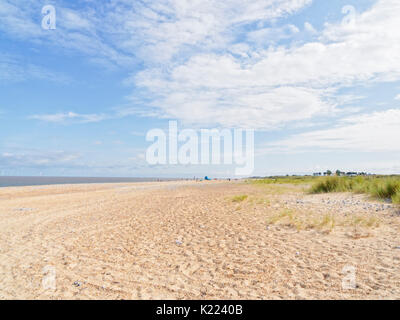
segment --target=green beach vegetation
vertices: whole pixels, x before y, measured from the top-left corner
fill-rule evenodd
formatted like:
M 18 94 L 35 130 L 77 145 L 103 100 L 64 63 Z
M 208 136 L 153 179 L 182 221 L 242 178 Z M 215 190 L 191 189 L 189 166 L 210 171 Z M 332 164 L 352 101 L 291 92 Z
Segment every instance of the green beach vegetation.
M 377 199 L 386 200 L 390 200 L 394 203 L 400 204 L 400 176 L 368 176 L 346 177 L 339 177 L 335 176 L 333 177 L 326 177 L 317 179 L 312 185 L 310 189 L 310 193 L 346 192 L 363 193 L 368 194 Z
M 367 194 L 377 199 L 390 201 L 396 204 L 400 204 L 400 176 L 396 175 L 389 176 L 381 175 L 337 176 L 313 177 L 315 176 L 286 176 L 252 179 L 248 180 L 250 183 L 258 185 L 285 184 L 304 185 L 308 185 L 307 192 L 314 194 L 336 192 L 350 192 Z
M 261 185 L 276 184 L 295 184 L 293 185 L 305 184 L 314 182 L 317 178 L 310 176 L 278 176 L 276 177 L 270 177 L 266 178 L 252 179 L 248 180 L 250 183 L 255 184 Z
M 232 199 L 232 202 L 242 202 L 248 198 L 248 195 L 236 195 L 238 196 L 234 196 Z

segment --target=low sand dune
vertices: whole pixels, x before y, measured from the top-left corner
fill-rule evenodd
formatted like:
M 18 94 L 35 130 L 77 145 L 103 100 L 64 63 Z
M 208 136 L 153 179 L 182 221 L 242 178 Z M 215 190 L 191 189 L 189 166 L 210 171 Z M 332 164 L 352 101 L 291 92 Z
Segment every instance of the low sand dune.
M 6 188 L 0 189 L 0 298 L 23 299 L 275 299 L 337 299 L 400 298 L 400 219 L 397 209 L 388 204 L 368 201 L 364 196 L 346 194 L 306 195 L 300 187 L 282 185 L 261 187 L 239 182 L 183 182 L 53 186 Z M 355 272 L 356 288 L 341 286 L 349 269 Z

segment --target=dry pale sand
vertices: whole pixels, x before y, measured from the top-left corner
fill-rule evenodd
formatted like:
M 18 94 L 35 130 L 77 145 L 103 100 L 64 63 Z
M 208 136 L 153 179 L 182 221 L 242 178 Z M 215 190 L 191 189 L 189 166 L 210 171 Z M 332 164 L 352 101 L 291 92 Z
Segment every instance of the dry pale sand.
M 365 197 L 347 194 L 307 195 L 297 186 L 272 186 L 260 187 L 239 182 L 214 182 L 177 182 L 86 185 L 4 188 L 0 189 L 0 298 L 5 299 L 287 299 L 364 299 L 375 298 L 400 299 L 400 218 L 396 208 L 369 201 Z M 342 288 L 345 266 L 354 268 L 357 287 L 353 289 Z M 336 226 L 320 219 L 327 215 L 334 217 Z M 233 196 L 248 194 L 248 199 L 235 202 Z M 293 213 L 294 217 L 281 217 L 285 209 Z M 56 283 L 49 287 L 48 279 Z

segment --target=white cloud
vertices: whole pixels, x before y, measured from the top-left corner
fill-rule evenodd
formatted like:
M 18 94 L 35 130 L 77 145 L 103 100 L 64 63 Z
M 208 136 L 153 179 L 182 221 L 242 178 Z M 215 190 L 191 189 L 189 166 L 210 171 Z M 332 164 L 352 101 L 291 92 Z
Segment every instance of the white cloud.
M 400 79 L 400 60 L 397 55 L 400 50 L 400 33 L 392 31 L 400 29 L 400 2 L 391 0 L 377 2 L 372 8 L 356 17 L 356 23 L 354 28 L 340 22 L 326 25 L 318 42 L 311 42 L 300 45 L 293 45 L 287 48 L 271 46 L 264 50 L 259 50 L 248 43 L 237 44 L 234 50 L 240 53 L 240 57 L 236 57 L 226 52 L 218 54 L 200 53 L 168 69 L 158 68 L 148 69 L 133 77 L 135 84 L 149 91 L 150 96 L 156 96 L 152 104 L 155 109 L 143 111 L 152 115 L 158 110 L 158 114 L 165 117 L 171 117 L 185 121 L 215 124 L 226 126 L 247 126 L 260 129 L 269 129 L 290 121 L 308 119 L 334 110 L 338 103 L 346 99 L 337 94 L 339 88 L 381 81 L 392 81 Z M 253 32 L 249 37 L 260 37 Z
M 41 12 L 43 4 L 33 1 L 28 2 L 26 1 L 3 0 L 0 4 L 0 30 L 12 37 L 18 39 L 32 42 L 39 45 L 56 48 L 57 49 L 61 48 L 85 54 L 90 57 L 96 58 L 95 61 L 110 65 L 132 65 L 134 58 L 112 47 L 102 36 L 103 25 L 101 20 L 104 14 L 108 10 L 98 10 L 94 11 L 88 8 L 84 10 L 78 11 L 63 7 L 61 4 L 56 6 L 57 25 L 55 30 L 43 30 L 41 27 Z
M 31 79 L 36 79 L 47 80 L 53 82 L 58 82 L 64 84 L 69 83 L 71 80 L 66 76 L 62 74 L 55 72 L 49 70 L 45 68 L 31 63 L 25 64 L 22 58 L 18 56 L 6 54 L 0 52 L 0 83 L 8 83 L 25 81 Z
M 87 18 L 82 17 L 79 13 L 74 11 L 74 10 L 64 8 L 61 12 L 61 16 L 58 20 L 62 22 L 62 24 L 66 29 L 71 30 L 81 30 L 94 32 L 96 29 L 92 22 Z
M 74 153 L 70 153 L 63 151 L 47 152 L 30 150 L 25 152 L 4 152 L 0 154 L 0 164 L 4 167 L 29 167 L 33 168 L 38 167 L 47 167 L 51 166 L 56 167 L 60 166 L 77 165 L 76 159 L 77 161 L 80 156 Z
M 400 146 L 397 137 L 400 137 L 400 109 L 392 109 L 384 111 L 344 118 L 339 125 L 329 129 L 313 131 L 299 134 L 288 138 L 271 143 L 266 146 L 266 152 L 293 152 L 316 151 L 326 150 L 331 151 L 336 150 L 358 152 L 400 152 Z
M 223 49 L 230 45 L 235 36 L 233 30 L 238 27 L 259 21 L 271 20 L 294 13 L 312 2 L 312 0 L 259 0 L 247 1 L 235 0 L 219 1 L 215 0 L 211 1 L 193 0 L 189 1 L 169 0 L 165 1 L 151 1 L 140 4 L 136 3 L 131 8 L 120 13 L 117 21 L 115 13 L 111 16 L 117 24 L 122 21 L 118 28 L 125 34 L 133 35 L 123 41 L 124 49 L 138 52 L 145 61 L 153 61 L 163 62 L 168 61 L 182 51 L 186 54 L 196 52 L 203 52 L 215 49 Z M 140 41 L 138 38 L 135 34 L 140 35 Z
M 14 148 L 0 152 L 0 174 L 5 174 L 18 175 L 24 174 L 27 172 L 35 172 L 37 175 L 38 170 L 42 170 L 48 175 L 59 175 L 60 173 L 75 176 L 86 176 L 90 175 L 97 176 L 134 176 L 143 175 L 154 176 L 154 168 L 150 168 L 143 158 L 142 154 L 144 150 L 135 150 L 136 155 L 135 161 L 126 157 L 120 158 L 116 161 L 107 159 L 107 155 L 103 152 L 99 153 L 94 158 L 93 153 L 88 157 L 78 152 L 62 151 L 49 151 L 41 149 L 30 149 L 25 147 L 23 148 Z
M 395 100 L 400 100 L 400 94 L 398 94 L 395 98 Z
M 41 11 L 42 4 L 33 2 L 9 0 L 3 0 L 0 4 L 0 29 L 14 37 L 41 43 L 65 48 L 84 53 L 92 57 L 95 62 L 116 64 L 121 66 L 133 65 L 136 55 L 148 63 L 168 61 L 182 51 L 186 51 L 189 47 L 193 47 L 193 51 L 224 47 L 233 36 L 232 30 L 233 26 L 242 25 L 256 21 L 278 18 L 293 13 L 311 3 L 313 0 L 256 0 L 249 2 L 237 0 L 218 1 L 186 0 L 132 1 L 122 0 L 117 0 L 107 3 L 98 3 L 92 2 L 80 11 L 67 8 L 61 4 L 56 6 L 57 18 L 57 29 L 50 31 L 41 29 L 40 22 L 37 18 Z
M 103 120 L 107 118 L 107 116 L 103 114 L 79 114 L 72 112 L 68 112 L 64 113 L 49 114 L 37 115 L 33 115 L 28 118 L 46 122 L 61 123 L 75 122 L 82 123 L 98 122 Z
M 81 52 L 97 63 L 130 66 L 139 58 L 144 62 L 145 70 L 138 74 L 133 74 L 130 80 L 126 82 L 143 89 L 144 103 L 138 103 L 136 94 L 134 105 L 145 105 L 145 108 L 121 110 L 118 116 L 128 115 L 134 112 L 148 116 L 169 117 L 181 120 L 187 123 L 229 126 L 244 126 L 260 129 L 272 129 L 294 121 L 311 120 L 334 110 L 345 99 L 337 93 L 340 88 L 380 81 L 400 80 L 400 33 L 394 31 L 400 29 L 400 2 L 396 0 L 379 0 L 368 10 L 357 15 L 354 26 L 338 23 L 325 25 L 315 42 L 289 44 L 285 47 L 261 46 L 264 38 L 271 38 L 271 30 L 280 30 L 277 39 L 299 33 L 298 27 L 291 25 L 282 27 L 264 28 L 264 22 L 278 19 L 292 14 L 310 4 L 312 0 L 255 0 L 250 2 L 238 0 L 216 1 L 186 0 L 144 1 L 140 2 L 120 0 L 99 4 L 91 2 L 91 6 L 79 11 L 57 6 L 57 15 L 63 18 L 57 20 L 57 30 L 49 32 L 41 29 L 36 19 L 42 5 L 20 1 L 3 0 L 0 6 L 1 31 L 24 39 Z M 51 115 L 35 115 L 35 119 L 53 122 L 92 122 L 106 119 L 105 115 L 81 115 L 73 113 L 59 113 Z M 303 28 L 313 34 L 316 29 L 307 21 Z M 238 44 L 237 32 L 244 35 Z M 254 25 L 258 26 L 259 30 L 254 31 Z
M 292 25 L 286 25 L 282 27 L 272 28 L 265 28 L 252 31 L 247 34 L 247 39 L 251 42 L 256 44 L 262 47 L 264 47 L 268 44 L 274 43 L 278 41 L 283 39 L 287 39 L 292 37 L 296 34 L 300 32 L 300 31 L 296 26 Z
M 36 37 L 41 34 L 41 27 L 40 23 L 36 23 L 32 17 L 36 11 L 36 15 L 41 12 L 41 7 L 40 7 L 32 2 L 31 3 L 27 3 L 23 1 L 14 1 L 4 0 L 0 2 L 0 29 L 14 36 L 19 38 Z
M 313 27 L 311 23 L 307 22 L 305 22 L 304 25 L 304 29 L 308 32 L 312 34 L 316 34 L 317 32 L 317 30 Z
M 179 119 L 186 124 L 206 126 L 247 127 L 258 129 L 271 129 L 279 127 L 286 123 L 298 120 L 305 120 L 320 115 L 326 115 L 334 110 L 334 106 L 324 100 L 318 91 L 311 89 L 299 87 L 282 87 L 265 90 L 247 86 L 227 88 L 217 88 L 213 90 L 184 86 L 181 81 L 162 83 L 153 87 L 153 94 L 162 93 L 167 88 L 171 90 L 159 101 L 154 102 L 155 106 L 160 106 L 152 111 L 162 117 L 166 118 Z

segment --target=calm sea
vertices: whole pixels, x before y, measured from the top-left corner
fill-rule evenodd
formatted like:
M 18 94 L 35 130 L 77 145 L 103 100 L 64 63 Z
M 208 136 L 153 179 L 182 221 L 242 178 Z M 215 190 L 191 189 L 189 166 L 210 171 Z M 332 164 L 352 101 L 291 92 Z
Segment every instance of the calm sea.
M 163 181 L 178 180 L 176 179 L 168 179 L 146 178 L 117 178 L 85 177 L 26 177 L 20 176 L 12 177 L 0 176 L 0 187 L 21 186 L 51 185 L 62 184 L 77 184 L 100 183 L 121 183 L 138 182 Z

